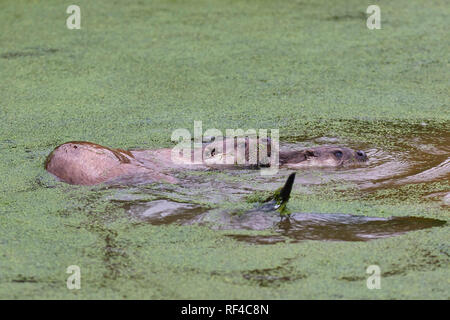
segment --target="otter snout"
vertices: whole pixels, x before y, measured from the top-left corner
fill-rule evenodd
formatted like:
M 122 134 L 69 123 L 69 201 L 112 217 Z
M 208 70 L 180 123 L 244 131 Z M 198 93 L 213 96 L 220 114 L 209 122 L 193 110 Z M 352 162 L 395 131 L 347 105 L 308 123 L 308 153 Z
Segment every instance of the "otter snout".
M 368 158 L 365 152 L 360 150 L 354 150 L 349 148 L 336 146 L 321 146 L 297 151 L 288 151 L 280 152 L 280 164 L 286 167 L 294 169 L 305 167 L 340 167 L 352 165 L 364 162 L 368 160 Z

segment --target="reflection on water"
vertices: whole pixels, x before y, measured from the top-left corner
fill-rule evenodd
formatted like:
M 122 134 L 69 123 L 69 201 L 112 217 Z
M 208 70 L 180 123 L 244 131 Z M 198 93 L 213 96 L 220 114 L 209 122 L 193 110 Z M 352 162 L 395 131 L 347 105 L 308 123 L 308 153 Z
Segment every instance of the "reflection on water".
M 430 183 L 439 181 L 448 182 L 450 178 L 450 130 L 430 130 L 430 132 L 418 134 L 414 136 L 404 136 L 389 143 L 389 147 L 378 147 L 371 145 L 357 144 L 347 141 L 343 141 L 333 137 L 321 137 L 292 142 L 281 144 L 283 148 L 298 149 L 308 146 L 331 144 L 348 146 L 352 148 L 364 150 L 368 156 L 369 160 L 366 165 L 357 167 L 337 168 L 325 168 L 318 170 L 300 170 L 297 175 L 297 183 L 304 185 L 319 185 L 334 181 L 342 181 L 354 183 L 362 191 L 368 193 L 383 189 L 397 188 L 405 184 Z M 440 201 L 444 206 L 449 204 L 447 196 L 450 190 L 440 194 L 444 197 L 431 196 L 427 199 Z M 386 136 L 387 141 L 395 138 Z
M 285 219 L 276 224 L 274 229 L 278 234 L 274 236 L 266 236 L 232 235 L 235 239 L 255 243 L 274 243 L 286 240 L 282 236 L 289 238 L 294 242 L 304 240 L 346 241 L 365 241 L 401 235 L 407 232 L 435 227 L 444 225 L 447 222 L 435 219 L 416 217 L 403 217 L 381 218 L 349 215 L 345 214 L 325 214 L 303 213 L 297 213 L 292 215 L 290 219 Z
M 206 211 L 206 208 L 203 208 L 197 205 L 186 203 L 180 203 L 167 200 L 158 200 L 139 205 L 134 205 L 130 207 L 129 212 L 134 216 L 149 222 L 154 225 L 171 224 L 171 223 L 182 224 L 189 222 L 200 214 Z
M 229 235 L 236 239 L 253 243 L 274 243 L 282 241 L 318 240 L 341 241 L 364 241 L 400 235 L 406 232 L 441 226 L 446 221 L 417 217 L 403 217 L 381 218 L 358 216 L 342 214 L 294 213 L 290 219 L 281 221 L 277 213 L 252 210 L 242 215 L 232 215 L 230 210 L 220 210 L 209 207 L 225 202 L 237 203 L 245 196 L 259 190 L 275 190 L 283 183 L 290 170 L 282 170 L 275 176 L 261 176 L 257 170 L 238 169 L 228 170 L 221 175 L 200 173 L 195 175 L 182 172 L 175 174 L 181 183 L 177 185 L 156 184 L 150 187 L 145 186 L 125 189 L 125 198 L 119 195 L 114 200 L 124 203 L 126 209 L 133 217 L 157 225 L 174 223 L 183 225 L 192 224 L 207 225 L 215 229 L 236 230 L 273 230 L 275 234 L 267 236 Z M 324 184 L 337 181 L 352 182 L 362 193 L 369 194 L 378 190 L 394 190 L 403 185 L 420 183 L 425 184 L 439 181 L 446 182 L 450 179 L 450 130 L 435 131 L 415 136 L 404 136 L 383 147 L 359 144 L 341 140 L 335 137 L 321 137 L 281 143 L 281 147 L 287 149 L 298 149 L 311 146 L 328 145 L 341 145 L 365 151 L 370 160 L 364 165 L 352 167 L 338 168 L 304 169 L 297 171 L 296 186 L 302 186 L 302 192 L 311 192 L 307 186 Z M 425 200 L 438 201 L 445 206 L 450 206 L 450 190 L 440 190 L 423 195 Z M 154 201 L 144 201 L 138 197 L 149 194 Z
M 431 182 L 442 180 L 449 180 L 450 176 L 450 130 L 441 130 L 430 134 L 411 137 L 403 137 L 388 149 L 375 148 L 369 145 L 346 143 L 335 138 L 321 137 L 314 139 L 305 140 L 301 142 L 284 144 L 284 148 L 299 148 L 310 145 L 333 144 L 340 145 L 345 144 L 355 149 L 364 150 L 368 156 L 369 160 L 366 166 L 354 168 L 328 169 L 322 170 L 325 174 L 315 178 L 306 171 L 302 180 L 302 175 L 297 175 L 297 181 L 301 183 L 316 184 L 338 179 L 355 182 L 363 189 L 368 188 L 384 188 L 393 185 L 397 186 L 409 183 Z
M 187 203 L 180 203 L 167 200 L 156 200 L 146 203 L 128 206 L 128 211 L 135 217 L 155 225 L 171 224 L 188 225 L 196 224 L 209 226 L 214 229 L 229 230 L 269 230 L 274 231 L 276 235 L 257 235 L 253 236 L 247 235 L 229 235 L 235 239 L 259 244 L 268 243 L 284 242 L 288 237 L 290 241 L 311 240 L 340 241 L 365 241 L 401 235 L 407 232 L 441 226 L 447 222 L 441 220 L 418 217 L 398 217 L 384 218 L 359 216 L 344 214 L 296 213 L 291 214 L 289 219 L 285 218 L 281 219 L 277 211 L 260 210 L 254 209 L 240 215 L 234 215 L 227 211 L 215 212 L 203 207 Z
M 193 203 L 181 202 L 165 199 L 145 200 L 141 196 L 134 193 L 117 193 L 111 200 L 118 204 L 128 212 L 132 217 L 138 221 L 148 222 L 154 225 L 175 224 L 181 224 L 190 223 L 196 219 L 200 215 L 208 210 L 209 208 L 194 204 Z

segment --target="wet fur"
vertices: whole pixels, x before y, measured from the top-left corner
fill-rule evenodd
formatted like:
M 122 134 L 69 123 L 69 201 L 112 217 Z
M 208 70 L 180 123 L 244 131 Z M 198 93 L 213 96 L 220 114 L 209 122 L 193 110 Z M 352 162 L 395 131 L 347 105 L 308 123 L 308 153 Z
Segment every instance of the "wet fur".
M 81 141 L 73 141 L 58 146 L 50 153 L 45 162 L 45 169 L 66 183 L 81 185 L 93 185 L 111 181 L 120 177 L 143 177 L 148 182 L 160 182 L 178 183 L 177 179 L 169 174 L 174 169 L 180 170 L 211 167 L 206 160 L 201 165 L 194 165 L 190 163 L 182 164 L 173 164 L 171 157 L 171 149 L 141 150 L 126 150 L 109 148 L 93 143 Z M 358 152 L 348 148 L 329 146 L 310 148 L 298 151 L 279 151 L 279 166 L 294 169 L 315 166 L 330 166 L 335 167 L 367 161 L 367 156 L 358 156 Z M 265 147 L 269 157 L 272 152 L 269 139 Z M 247 139 L 245 151 L 246 162 L 248 160 L 249 148 Z M 223 151 L 234 155 L 236 148 L 236 144 L 234 150 Z M 342 153 L 342 157 L 338 158 L 334 154 L 338 151 Z M 219 155 L 210 152 L 210 157 L 214 157 Z M 204 148 L 209 146 L 212 152 L 211 145 L 205 144 Z

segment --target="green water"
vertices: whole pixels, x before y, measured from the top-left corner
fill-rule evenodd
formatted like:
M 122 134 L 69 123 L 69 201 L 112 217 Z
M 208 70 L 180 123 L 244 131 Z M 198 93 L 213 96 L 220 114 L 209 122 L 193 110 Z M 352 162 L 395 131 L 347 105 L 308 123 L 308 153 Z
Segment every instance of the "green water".
M 81 9 L 81 30 L 66 29 L 66 4 L 59 1 L 28 1 L 6 0 L 0 2 L 0 151 L 0 298 L 101 299 L 105 298 L 196 299 L 404 298 L 449 299 L 449 227 L 433 228 L 396 237 L 360 243 L 310 241 L 269 245 L 251 245 L 231 239 L 225 232 L 197 226 L 156 226 L 132 220 L 124 208 L 107 199 L 117 191 L 113 189 L 72 186 L 57 182 L 42 169 L 45 157 L 55 146 L 69 140 L 86 140 L 114 147 L 157 148 L 171 146 L 170 135 L 175 128 L 193 129 L 193 120 L 203 120 L 203 128 L 279 128 L 281 138 L 331 136 L 388 149 L 401 137 L 435 131 L 450 132 L 448 18 L 450 10 L 446 1 L 380 1 L 382 30 L 367 30 L 365 11 L 370 2 L 348 1 L 76 1 Z M 299 186 L 292 195 L 289 209 L 310 212 L 337 212 L 381 217 L 414 215 L 450 221 L 449 207 L 423 197 L 426 192 L 449 192 L 449 182 L 444 180 L 427 184 L 411 184 L 366 195 L 350 185 L 327 184 L 314 187 Z M 382 290 L 367 290 L 365 268 L 379 264 L 382 274 Z M 66 289 L 67 266 L 80 265 L 82 277 L 80 290 Z M 228 207 L 243 205 L 225 201 L 221 206 Z M 228 175 L 214 172 L 221 180 Z M 238 182 L 246 178 L 227 178 Z

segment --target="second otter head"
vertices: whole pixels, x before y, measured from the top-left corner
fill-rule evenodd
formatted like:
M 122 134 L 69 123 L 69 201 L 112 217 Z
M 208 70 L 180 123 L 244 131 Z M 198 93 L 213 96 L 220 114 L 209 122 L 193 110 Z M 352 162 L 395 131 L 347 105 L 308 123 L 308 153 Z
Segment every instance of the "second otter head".
M 288 151 L 280 152 L 280 165 L 289 168 L 294 169 L 306 167 L 339 167 L 364 163 L 369 159 L 364 151 L 356 151 L 350 148 L 334 146 L 321 146 L 317 147 L 309 148 L 297 151 Z

